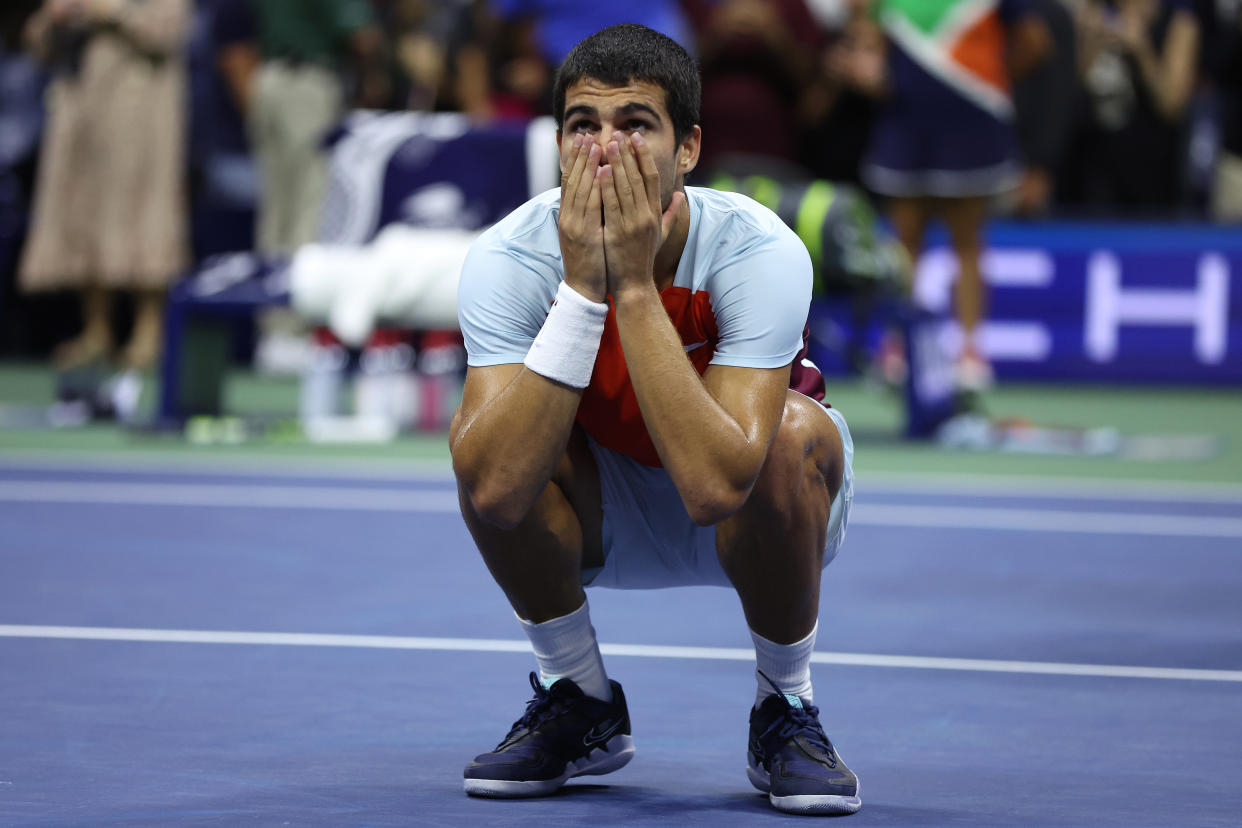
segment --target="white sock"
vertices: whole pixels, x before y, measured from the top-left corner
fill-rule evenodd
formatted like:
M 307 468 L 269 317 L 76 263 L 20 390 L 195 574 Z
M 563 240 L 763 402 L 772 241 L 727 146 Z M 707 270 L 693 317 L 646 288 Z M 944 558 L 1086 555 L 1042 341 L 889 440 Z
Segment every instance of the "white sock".
M 594 629 L 590 621 L 588 605 L 585 600 L 582 606 L 570 614 L 539 623 L 533 623 L 519 617 L 519 621 L 531 642 L 539 666 L 540 676 L 545 686 L 549 686 L 558 679 L 567 678 L 575 682 L 586 695 L 607 701 L 612 699 L 612 693 L 602 660 Z
M 755 707 L 759 706 L 767 697 L 776 694 L 770 683 L 760 673 L 766 674 L 792 702 L 799 697 L 810 703 L 813 699 L 810 664 L 819 622 L 803 640 L 787 645 L 775 643 L 751 631 L 756 653 L 756 665 L 757 691 Z

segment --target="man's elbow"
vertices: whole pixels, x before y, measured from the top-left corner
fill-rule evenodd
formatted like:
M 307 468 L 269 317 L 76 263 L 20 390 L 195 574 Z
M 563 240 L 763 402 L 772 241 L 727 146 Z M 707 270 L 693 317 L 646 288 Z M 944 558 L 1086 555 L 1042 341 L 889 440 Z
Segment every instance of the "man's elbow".
M 528 510 L 520 505 L 516 505 L 509 501 L 501 500 L 484 500 L 472 501 L 472 507 L 481 521 L 503 531 L 515 530 L 524 518 Z
M 749 488 L 742 488 L 726 485 L 699 488 L 683 497 L 683 502 L 693 523 L 703 527 L 715 525 L 727 519 L 741 509 L 749 494 Z
M 520 524 L 530 509 L 531 504 L 522 502 L 518 493 L 501 486 L 491 484 L 485 480 L 472 481 L 458 473 L 461 509 L 470 511 L 477 520 L 502 530 L 512 530 Z

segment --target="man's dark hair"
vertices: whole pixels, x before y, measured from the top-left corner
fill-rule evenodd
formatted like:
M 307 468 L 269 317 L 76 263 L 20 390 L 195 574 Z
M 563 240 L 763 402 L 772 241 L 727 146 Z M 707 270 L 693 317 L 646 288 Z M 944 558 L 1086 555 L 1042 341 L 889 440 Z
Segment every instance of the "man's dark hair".
M 553 95 L 553 111 L 558 130 L 562 128 L 567 88 L 586 77 L 610 85 L 622 86 L 632 82 L 648 82 L 662 87 L 675 138 L 679 142 L 699 121 L 701 83 L 697 66 L 685 49 L 671 38 L 642 25 L 627 23 L 608 27 L 580 41 L 568 54 L 557 71 Z

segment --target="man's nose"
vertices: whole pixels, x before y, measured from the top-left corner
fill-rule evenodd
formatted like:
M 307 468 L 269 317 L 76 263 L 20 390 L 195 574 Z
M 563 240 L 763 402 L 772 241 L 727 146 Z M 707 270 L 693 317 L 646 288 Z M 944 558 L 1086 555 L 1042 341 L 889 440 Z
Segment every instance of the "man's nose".
M 611 139 L 621 131 L 609 126 L 602 126 L 596 136 L 596 139 L 602 149 L 606 149 L 607 145 Z

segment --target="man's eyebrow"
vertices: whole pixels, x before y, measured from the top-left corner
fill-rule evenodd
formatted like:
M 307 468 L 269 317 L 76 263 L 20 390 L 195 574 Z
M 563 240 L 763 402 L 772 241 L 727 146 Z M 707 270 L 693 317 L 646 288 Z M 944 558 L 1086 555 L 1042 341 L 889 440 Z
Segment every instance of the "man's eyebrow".
M 649 105 L 638 102 L 630 102 L 617 109 L 617 113 L 623 115 L 630 115 L 638 113 L 644 113 L 648 114 L 655 119 L 658 123 L 662 121 L 661 117 L 658 111 Z
M 615 114 L 623 117 L 641 113 L 647 114 L 655 119 L 657 123 L 662 123 L 662 119 L 658 111 L 650 105 L 639 102 L 629 102 L 615 109 Z M 598 113 L 595 107 L 579 104 L 568 108 L 565 113 L 564 120 L 568 121 L 574 117 L 579 115 L 590 118 L 598 118 Z
M 576 115 L 582 115 L 591 118 L 596 117 L 597 113 L 596 108 L 580 104 L 568 108 L 563 119 L 567 121 Z

